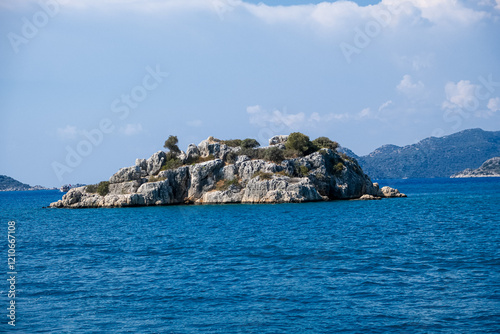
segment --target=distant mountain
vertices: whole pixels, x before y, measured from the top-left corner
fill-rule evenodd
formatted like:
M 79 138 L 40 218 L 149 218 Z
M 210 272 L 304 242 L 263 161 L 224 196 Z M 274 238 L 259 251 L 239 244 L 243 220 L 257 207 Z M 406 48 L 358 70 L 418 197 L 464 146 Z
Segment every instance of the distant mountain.
M 467 169 L 451 176 L 453 178 L 458 178 L 481 177 L 500 177 L 500 157 L 495 157 L 488 160 L 482 164 L 479 168 L 474 170 L 470 169 Z
M 33 187 L 27 184 L 25 184 L 10 177 L 4 175 L 0 175 L 0 191 L 16 191 L 37 190 L 43 190 L 48 188 L 46 188 L 38 185 Z
M 401 147 L 394 145 L 385 145 L 377 149 L 368 155 L 360 157 L 355 157 L 365 172 L 373 179 L 404 178 L 424 178 L 447 177 L 469 168 L 474 169 L 480 167 L 483 162 L 491 158 L 500 156 L 500 131 L 485 131 L 481 129 L 469 129 L 450 135 L 438 138 L 434 137 L 427 138 L 416 144 Z
M 338 152 L 343 153 L 349 156 L 350 157 L 357 159 L 359 159 L 359 156 L 357 155 L 351 150 L 345 147 L 341 146 L 339 146 L 337 150 Z

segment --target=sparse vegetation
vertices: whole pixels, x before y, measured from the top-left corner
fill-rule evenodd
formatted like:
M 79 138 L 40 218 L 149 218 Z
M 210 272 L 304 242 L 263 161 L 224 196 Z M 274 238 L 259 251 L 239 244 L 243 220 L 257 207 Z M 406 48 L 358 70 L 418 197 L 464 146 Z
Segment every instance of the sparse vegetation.
M 344 164 L 342 162 L 338 162 L 338 163 L 334 165 L 333 170 L 334 174 L 338 175 L 339 174 L 343 171 L 344 167 Z
M 242 149 L 250 149 L 255 148 L 260 146 L 260 144 L 257 140 L 249 138 L 247 138 L 243 140 L 240 145 Z
M 319 137 L 312 141 L 312 144 L 318 149 L 325 148 L 330 149 L 335 151 L 338 147 L 340 145 L 336 142 L 331 140 L 327 137 Z
M 166 140 L 164 144 L 164 148 L 171 150 L 169 151 L 175 154 L 179 154 L 181 152 L 178 146 L 177 147 L 178 140 L 177 136 L 170 135 L 168 139 Z
M 286 176 L 290 176 L 287 172 L 286 170 L 281 170 L 283 171 L 276 172 L 275 175 Z
M 237 147 L 241 146 L 242 142 L 242 140 L 240 139 L 232 139 L 228 140 L 225 140 L 221 141 L 221 144 L 224 144 L 228 146 L 229 147 Z
M 95 184 L 86 186 L 85 190 L 89 193 L 97 193 L 102 196 L 104 196 L 108 194 L 109 192 L 109 184 L 111 184 L 107 181 L 103 181 L 98 184 Z
M 287 159 L 292 159 L 301 157 L 303 154 L 300 152 L 294 149 L 285 149 L 283 152 L 284 157 Z
M 231 186 L 241 187 L 241 186 L 238 179 L 236 178 L 235 178 L 231 180 L 221 180 L 216 183 L 216 186 L 215 190 L 222 191 L 228 190 Z
M 149 182 L 154 182 L 163 181 L 167 179 L 165 177 L 151 176 L 148 181 Z
M 87 185 L 85 188 L 86 192 L 91 193 L 96 193 L 97 191 L 97 184 L 93 184 L 91 185 Z
M 308 175 L 309 171 L 309 169 L 305 166 L 299 166 L 298 171 L 300 175 L 301 176 L 303 177 Z
M 109 192 L 109 182 L 107 181 L 101 181 L 97 186 L 97 193 L 102 196 L 104 196 L 108 194 Z
M 309 137 L 299 132 L 295 132 L 290 134 L 285 145 L 286 148 L 290 150 L 295 150 L 299 152 L 302 156 L 312 153 L 317 150 L 313 144 L 310 140 Z
M 272 179 L 273 174 L 271 173 L 264 172 L 260 171 L 258 171 L 253 174 L 252 178 L 260 177 L 261 180 L 268 180 Z
M 166 156 L 166 158 L 160 170 L 161 171 L 173 169 L 175 169 L 183 165 L 182 161 L 181 160 L 177 158 L 176 154 L 172 153 L 173 152 L 168 152 Z
M 239 154 L 235 152 L 232 151 L 228 153 L 225 158 L 226 162 L 230 164 L 234 164 L 235 163 L 237 159 Z
M 284 159 L 285 158 L 284 155 L 283 150 L 282 150 L 277 147 L 270 147 L 264 151 L 264 156 L 265 160 L 266 160 L 277 163 L 281 163 Z

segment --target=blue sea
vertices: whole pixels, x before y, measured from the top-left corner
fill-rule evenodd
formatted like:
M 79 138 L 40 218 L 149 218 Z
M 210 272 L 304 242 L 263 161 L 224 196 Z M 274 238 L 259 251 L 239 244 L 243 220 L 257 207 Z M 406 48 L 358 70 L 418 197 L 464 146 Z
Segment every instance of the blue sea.
M 409 197 L 371 201 L 341 201 L 314 203 L 266 205 L 176 206 L 114 209 L 47 209 L 43 207 L 62 197 L 58 191 L 0 192 L 1 247 L 0 271 L 5 279 L 0 287 L 0 332 L 45 333 L 500 333 L 500 178 L 480 179 L 438 179 L 380 180 L 381 185 L 395 186 Z M 8 223 L 15 220 L 16 254 L 15 327 L 8 325 L 9 289 L 7 260 L 8 248 Z

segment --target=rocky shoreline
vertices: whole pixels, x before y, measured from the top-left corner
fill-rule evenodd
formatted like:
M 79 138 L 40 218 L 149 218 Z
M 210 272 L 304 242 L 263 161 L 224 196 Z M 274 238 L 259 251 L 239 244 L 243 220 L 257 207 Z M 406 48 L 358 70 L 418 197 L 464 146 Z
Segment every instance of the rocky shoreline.
M 484 177 L 500 177 L 500 157 L 494 157 L 484 162 L 479 168 L 475 169 L 467 169 L 461 172 L 455 174 L 450 177 L 453 178 L 461 178 Z
M 174 158 L 182 165 L 169 168 L 171 155 L 162 151 L 157 152 L 148 159 L 137 159 L 135 165 L 121 169 L 106 182 L 101 182 L 97 188 L 86 186 L 72 189 L 60 200 L 49 205 L 53 208 L 88 208 L 150 206 L 184 204 L 266 203 L 282 203 L 323 201 L 347 199 L 377 199 L 391 197 L 407 197 L 397 190 L 389 187 L 380 188 L 362 170 L 356 160 L 329 148 L 323 148 L 305 156 L 275 162 L 262 159 L 254 159 L 244 154 L 241 147 L 232 147 L 217 139 L 211 137 L 197 145 L 191 144 L 185 152 L 181 151 Z M 270 146 L 259 150 L 265 150 L 275 147 L 274 151 L 284 150 L 288 136 L 276 136 L 270 139 Z

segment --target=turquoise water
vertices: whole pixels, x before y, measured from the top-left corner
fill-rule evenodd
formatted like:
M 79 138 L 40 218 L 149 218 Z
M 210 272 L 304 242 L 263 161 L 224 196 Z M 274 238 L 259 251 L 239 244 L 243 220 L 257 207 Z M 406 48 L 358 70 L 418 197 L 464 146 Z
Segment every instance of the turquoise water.
M 344 201 L 298 204 L 260 205 L 184 206 L 114 209 L 42 209 L 63 194 L 53 191 L 0 193 L 0 227 L 4 236 L 0 241 L 5 259 L 0 261 L 0 271 L 7 279 L 7 229 L 9 220 L 16 220 L 16 328 L 7 324 L 8 281 L 0 287 L 0 331 L 14 330 L 26 333 L 290 333 L 403 333 L 500 333 L 500 178 L 480 179 L 382 180 L 381 185 L 395 186 L 410 197 L 375 201 Z

